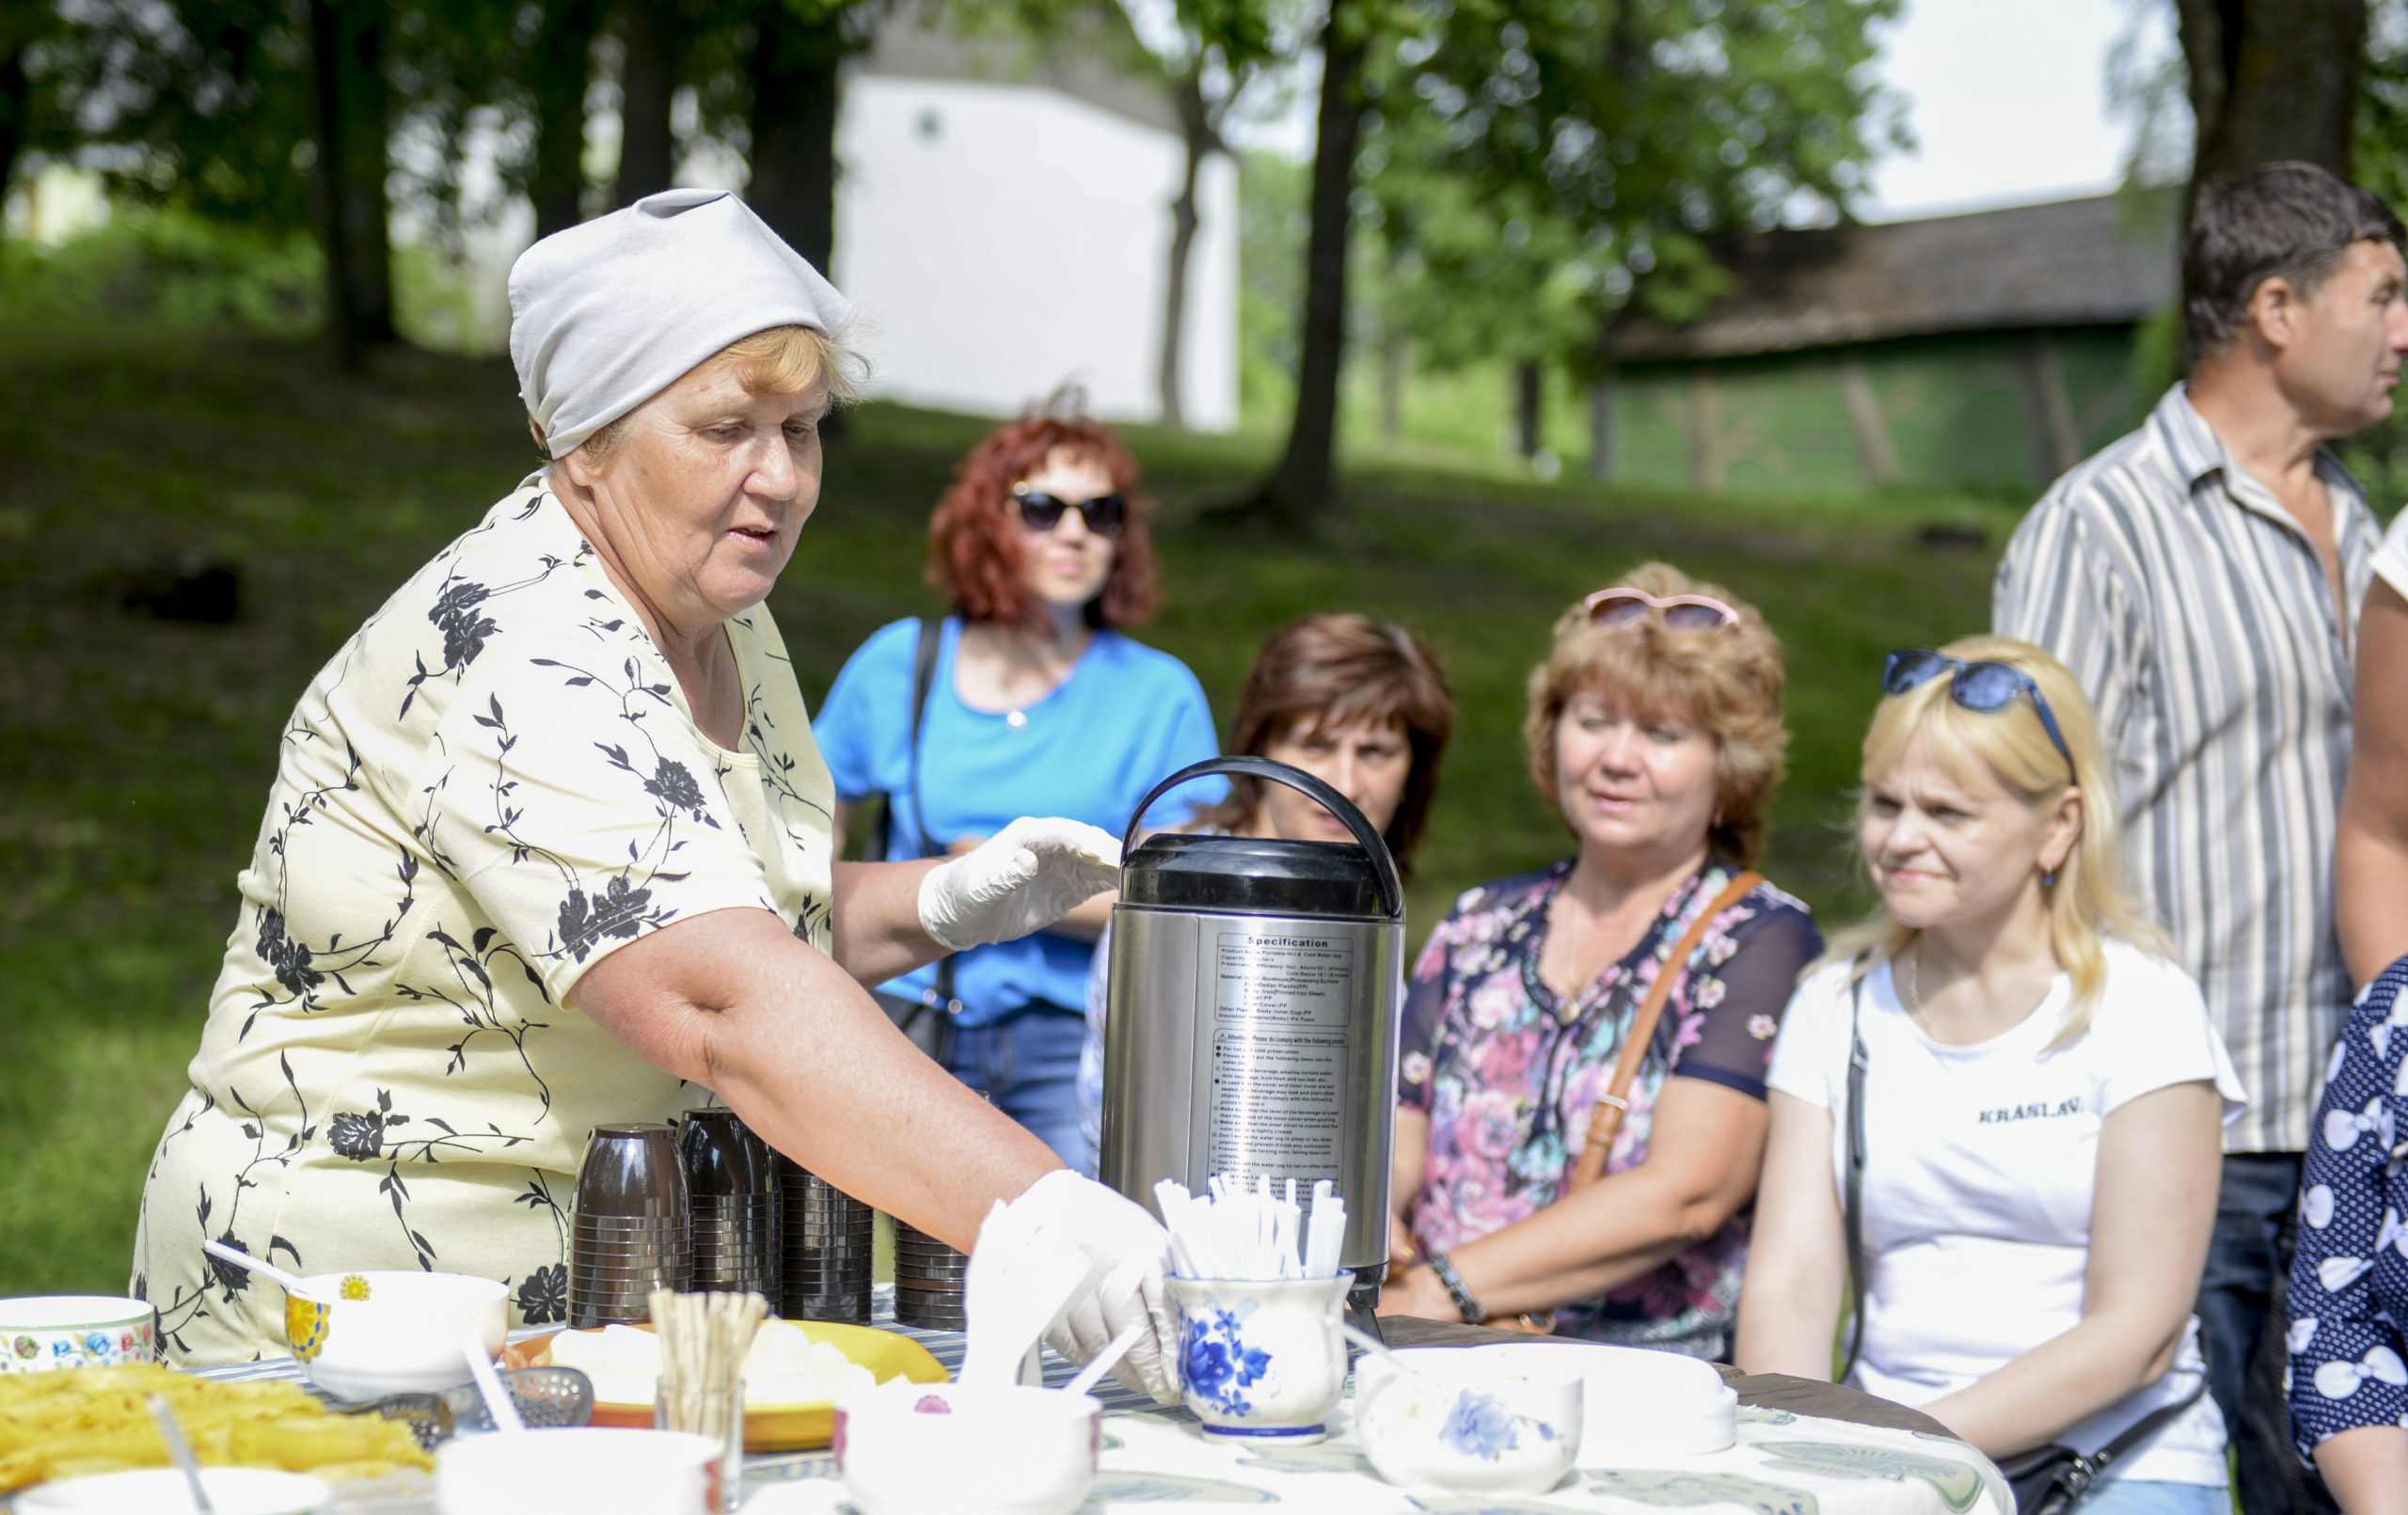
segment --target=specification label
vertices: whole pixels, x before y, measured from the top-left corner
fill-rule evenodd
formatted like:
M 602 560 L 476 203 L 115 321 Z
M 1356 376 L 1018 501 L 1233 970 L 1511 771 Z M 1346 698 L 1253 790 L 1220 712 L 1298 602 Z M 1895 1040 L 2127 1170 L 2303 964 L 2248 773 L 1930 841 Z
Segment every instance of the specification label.
M 1344 1128 L 1348 1039 L 1343 1034 L 1223 1031 L 1215 1035 L 1211 1074 L 1212 1112 L 1210 1172 L 1298 1179 L 1301 1184 L 1339 1175 Z
M 1354 944 L 1347 939 L 1306 936 L 1257 936 L 1229 932 L 1218 936 L 1215 957 L 1215 1007 L 1218 1024 L 1260 1028 L 1279 1026 L 1342 1030 L 1348 1025 L 1355 978 Z

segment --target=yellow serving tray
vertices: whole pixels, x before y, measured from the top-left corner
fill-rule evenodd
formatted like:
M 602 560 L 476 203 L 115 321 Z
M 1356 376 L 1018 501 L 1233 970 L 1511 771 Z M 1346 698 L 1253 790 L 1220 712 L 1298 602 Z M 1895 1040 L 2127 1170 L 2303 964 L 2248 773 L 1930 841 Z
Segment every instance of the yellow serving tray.
M 916 1383 L 948 1382 L 950 1374 L 918 1342 L 896 1333 L 855 1325 L 804 1320 L 793 1322 L 813 1341 L 832 1344 L 849 1360 L 869 1369 L 881 1383 L 898 1376 Z M 828 1445 L 832 1439 L 834 1402 L 822 1402 L 748 1408 L 744 1426 L 744 1449 L 749 1453 L 811 1449 Z M 654 1406 L 597 1402 L 591 1422 L 597 1426 L 650 1428 L 654 1418 Z M 550 1364 L 550 1345 L 557 1334 L 510 1343 L 501 1358 L 506 1367 Z

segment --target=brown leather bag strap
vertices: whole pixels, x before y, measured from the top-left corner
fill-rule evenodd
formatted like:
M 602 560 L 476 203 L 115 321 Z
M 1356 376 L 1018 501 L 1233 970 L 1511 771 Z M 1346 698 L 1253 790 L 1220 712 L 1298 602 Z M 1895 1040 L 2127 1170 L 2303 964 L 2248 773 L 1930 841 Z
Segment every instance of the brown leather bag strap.
M 1764 881 L 1762 874 L 1750 870 L 1735 876 L 1691 923 L 1674 945 L 1630 1023 L 1613 1076 L 1594 1108 L 1583 1151 L 1566 1187 L 1567 1191 L 1583 1188 L 1601 1178 L 1627 1108 L 1627 1097 L 1676 980 L 1686 975 L 1688 963 L 1712 922 Z

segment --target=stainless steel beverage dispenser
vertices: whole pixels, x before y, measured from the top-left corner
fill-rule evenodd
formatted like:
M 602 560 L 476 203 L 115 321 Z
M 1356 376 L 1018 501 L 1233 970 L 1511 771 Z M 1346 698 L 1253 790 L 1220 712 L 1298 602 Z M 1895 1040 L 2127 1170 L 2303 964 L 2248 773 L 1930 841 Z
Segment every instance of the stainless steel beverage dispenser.
M 1136 808 L 1141 818 L 1163 794 L 1201 776 L 1244 775 L 1297 789 L 1343 822 L 1358 844 L 1160 832 L 1137 845 L 1132 819 L 1112 925 L 1100 1177 L 1115 1190 L 1157 1211 L 1154 1184 L 1167 1176 L 1200 1193 L 1214 1173 L 1296 1180 L 1300 1191 L 1327 1177 L 1345 1201 L 1348 1219 L 1340 1262 L 1358 1278 L 1350 1302 L 1368 1322 L 1386 1264 L 1403 957 L 1403 892 L 1385 840 L 1343 796 L 1307 772 L 1255 756 L 1230 756 L 1196 764 L 1164 780 Z

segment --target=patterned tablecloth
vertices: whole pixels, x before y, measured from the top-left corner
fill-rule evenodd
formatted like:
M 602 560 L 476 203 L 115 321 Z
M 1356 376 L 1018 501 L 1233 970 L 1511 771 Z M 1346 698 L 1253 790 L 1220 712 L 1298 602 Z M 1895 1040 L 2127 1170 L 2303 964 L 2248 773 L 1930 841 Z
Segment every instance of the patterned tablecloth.
M 1581 1467 L 1545 1495 L 1456 1496 L 1407 1493 L 1378 1479 L 1350 1430 L 1351 1388 L 1330 1441 L 1310 1448 L 1230 1446 L 1205 1441 L 1186 1411 L 1159 1406 L 1109 1381 L 1099 1393 L 1107 1413 L 1100 1471 L 1085 1515 L 1167 1504 L 1212 1507 L 1278 1506 L 1314 1513 L 1418 1511 L 1435 1515 L 1573 1515 L 1592 1510 L 1630 1515 L 1671 1508 L 1793 1515 L 2013 1515 L 2012 1493 L 1992 1464 L 1968 1444 L 1941 1434 L 1928 1419 L 1851 1392 L 1790 1381 L 1735 1379 L 1741 1397 L 1738 1445 L 1719 1454 L 1663 1460 L 1651 1467 Z M 848 1510 L 832 1455 L 819 1451 L 747 1458 L 743 1515 L 840 1515 Z M 899 1326 L 892 1318 L 890 1290 L 880 1287 L 874 1324 L 912 1337 L 953 1372 L 964 1348 L 960 1334 Z M 387 1495 L 341 1502 L 342 1515 L 434 1515 L 430 1498 Z M 289 1359 L 272 1359 L 205 1373 L 220 1380 L 300 1379 L 299 1365 Z M 1389 1322 L 1418 1343 L 1529 1339 L 1491 1333 Z M 1049 1351 L 1044 1358 L 1048 1383 L 1065 1382 L 1074 1369 Z M 1809 1405 L 1858 1418 L 1837 1418 L 1782 1406 Z

